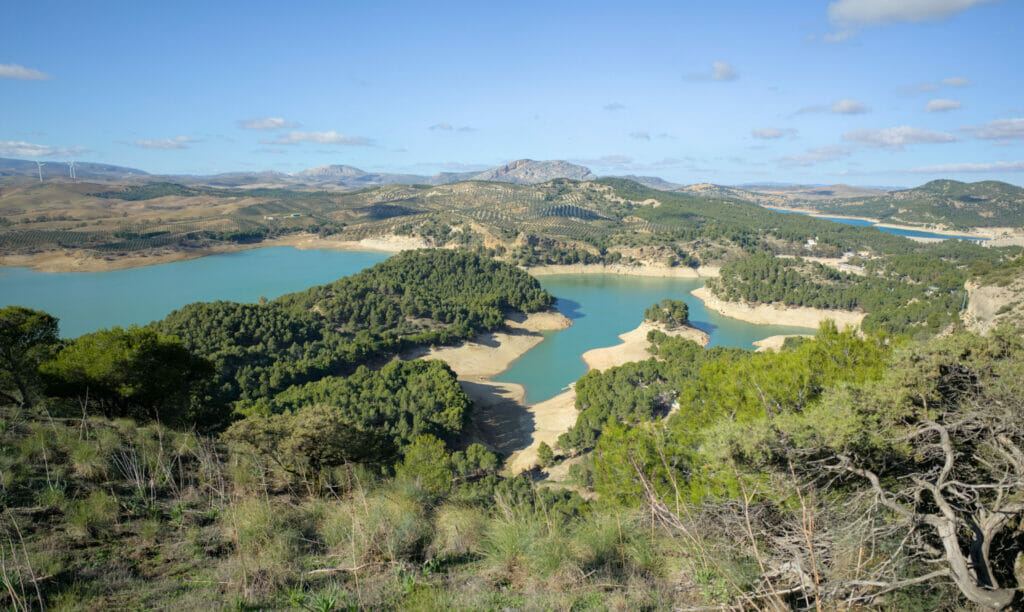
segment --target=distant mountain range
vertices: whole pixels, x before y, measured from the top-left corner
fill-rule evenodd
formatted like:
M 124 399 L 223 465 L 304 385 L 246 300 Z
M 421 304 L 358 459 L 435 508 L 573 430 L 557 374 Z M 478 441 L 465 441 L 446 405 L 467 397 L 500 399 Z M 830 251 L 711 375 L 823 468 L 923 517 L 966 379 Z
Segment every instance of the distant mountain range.
M 137 169 L 105 164 L 76 163 L 76 176 L 81 180 L 108 182 L 132 182 L 139 179 L 169 181 L 182 184 L 227 187 L 257 186 L 276 187 L 354 189 L 392 184 L 424 184 L 433 186 L 473 180 L 505 182 L 519 184 L 537 184 L 560 178 L 588 181 L 598 178 L 589 168 L 560 160 L 540 161 L 521 159 L 483 171 L 457 172 L 443 172 L 431 176 L 410 174 L 368 172 L 348 165 L 323 165 L 290 174 L 275 171 L 233 172 L 210 175 L 153 175 Z M 28 177 L 39 176 L 35 161 L 0 158 L 0 177 Z M 69 178 L 69 162 L 50 161 L 42 166 L 43 179 Z M 670 190 L 681 187 L 656 177 L 623 176 L 655 189 Z
M 884 189 L 842 185 L 752 184 L 740 186 L 726 186 L 707 183 L 683 186 L 656 177 L 628 175 L 610 178 L 628 179 L 657 190 L 679 192 L 694 196 L 736 199 L 770 207 L 792 208 L 823 213 L 875 218 L 892 222 L 972 227 L 985 226 L 1017 226 L 1024 213 L 1024 188 L 997 181 L 966 183 L 949 180 L 937 180 L 913 189 Z M 106 164 L 75 162 L 76 177 L 81 181 L 126 184 L 162 182 L 195 187 L 254 187 L 346 191 L 386 185 L 421 185 L 437 186 L 466 181 L 492 181 L 528 185 L 538 184 L 561 178 L 588 181 L 599 178 L 589 168 L 560 160 L 539 161 L 522 159 L 482 171 L 450 172 L 427 175 L 368 172 L 348 165 L 323 165 L 290 174 L 272 171 L 222 173 L 208 176 L 182 175 L 154 175 L 138 169 Z M 0 158 L 0 180 L 11 178 L 21 182 L 40 175 L 36 161 Z M 69 162 L 49 161 L 41 167 L 43 180 L 69 179 Z
M 64 178 L 70 178 L 70 169 L 69 162 L 63 161 L 53 161 L 43 162 L 41 169 L 35 161 L 5 158 L 0 158 L 0 178 L 9 177 L 38 177 L 41 170 L 43 179 Z M 75 162 L 75 174 L 79 180 L 98 181 L 122 181 L 136 177 L 151 177 L 149 173 L 138 169 L 106 164 L 83 162 Z

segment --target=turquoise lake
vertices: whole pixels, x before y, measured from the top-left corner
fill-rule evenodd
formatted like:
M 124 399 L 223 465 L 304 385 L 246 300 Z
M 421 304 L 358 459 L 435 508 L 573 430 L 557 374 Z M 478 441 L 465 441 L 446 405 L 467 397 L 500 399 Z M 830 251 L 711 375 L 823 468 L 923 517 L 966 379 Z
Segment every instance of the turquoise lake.
M 222 300 L 255 303 L 261 295 L 270 299 L 356 273 L 387 258 L 390 253 L 322 250 L 301 250 L 290 247 L 266 247 L 166 264 L 106 272 L 38 273 L 26 268 L 0 268 L 0 301 L 0 305 L 18 305 L 44 310 L 59 317 L 61 336 L 72 337 L 115 325 L 145 324 L 163 318 L 172 311 L 193 302 Z
M 376 252 L 301 250 L 290 247 L 267 247 L 185 261 L 124 270 L 90 273 L 44 274 L 24 268 L 0 268 L 0 306 L 20 305 L 47 311 L 60 319 L 61 334 L 68 338 L 115 325 L 145 324 L 164 317 L 170 312 L 192 302 L 222 300 L 254 302 L 262 295 L 269 299 L 350 275 L 384 260 L 389 254 Z M 604 275 L 559 275 L 538 277 L 543 286 L 558 298 L 556 307 L 575 322 L 566 330 L 546 333 L 547 339 L 515 362 L 498 380 L 523 384 L 527 390 L 527 401 L 532 403 L 552 397 L 587 371 L 581 355 L 589 349 L 619 344 L 618 335 L 635 328 L 642 320 L 645 308 L 666 297 L 687 301 L 692 324 L 710 334 L 711 344 L 752 348 L 752 342 L 770 335 L 809 332 L 804 328 L 749 324 L 708 311 L 690 291 L 701 286 L 704 281 Z
M 705 284 L 703 280 L 654 278 L 599 274 L 595 275 L 557 275 L 537 277 L 545 289 L 557 297 L 556 308 L 575 322 L 569 329 L 553 332 L 545 332 L 546 340 L 524 355 L 494 380 L 523 384 L 526 388 L 526 402 L 533 403 L 549 399 L 587 372 L 587 367 L 581 355 L 590 349 L 616 345 L 621 342 L 618 335 L 636 328 L 642 322 L 644 309 L 665 297 L 687 302 L 691 325 L 710 334 L 710 346 L 720 345 L 753 348 L 753 342 L 772 335 L 813 333 L 809 328 L 751 324 L 727 317 L 705 308 L 702 301 L 689 293 Z

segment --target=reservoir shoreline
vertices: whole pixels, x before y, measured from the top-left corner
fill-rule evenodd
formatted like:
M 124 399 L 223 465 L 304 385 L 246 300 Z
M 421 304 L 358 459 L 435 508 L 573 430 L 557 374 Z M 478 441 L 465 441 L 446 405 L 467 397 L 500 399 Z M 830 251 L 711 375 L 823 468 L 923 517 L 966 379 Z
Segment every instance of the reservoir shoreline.
M 699 298 L 706 307 L 728 317 L 751 323 L 765 325 L 783 325 L 813 329 L 817 329 L 821 322 L 832 319 L 840 330 L 848 326 L 858 327 L 867 313 L 850 311 L 821 309 L 806 307 L 787 306 L 780 304 L 751 304 L 725 301 L 715 295 L 704 285 L 690 293 Z

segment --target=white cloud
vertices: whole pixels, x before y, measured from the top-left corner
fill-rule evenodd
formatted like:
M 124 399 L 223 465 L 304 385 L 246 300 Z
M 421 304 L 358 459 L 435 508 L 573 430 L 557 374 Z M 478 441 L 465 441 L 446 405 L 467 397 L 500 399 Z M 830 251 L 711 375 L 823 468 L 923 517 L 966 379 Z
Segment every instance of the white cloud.
M 863 103 L 854 99 L 841 99 L 832 104 L 829 108 L 830 112 L 837 114 L 860 114 L 868 112 L 870 109 Z
M 629 134 L 631 138 L 642 140 L 650 140 L 651 138 L 649 132 L 645 131 L 636 131 Z
M 689 80 L 705 80 L 732 81 L 739 78 L 739 73 L 733 66 L 723 61 L 713 61 L 711 65 L 712 69 L 710 73 L 691 73 L 685 77 Z
M 322 132 L 309 132 L 294 131 L 277 136 L 273 141 L 260 141 L 264 144 L 279 145 L 296 145 L 302 143 L 312 143 L 338 145 L 353 146 L 369 146 L 373 144 L 373 140 L 359 136 L 351 136 L 332 131 Z
M 810 166 L 819 163 L 833 161 L 849 155 L 853 152 L 852 147 L 836 145 L 836 146 L 817 147 L 809 149 L 805 154 L 785 156 L 774 159 L 782 166 Z
M 794 128 L 786 128 L 782 129 L 778 128 L 759 128 L 752 130 L 751 135 L 757 139 L 777 139 L 786 136 L 795 136 L 798 131 Z
M 838 100 L 829 106 L 817 105 L 811 105 L 803 107 L 796 111 L 794 115 L 823 112 L 828 111 L 834 114 L 861 114 L 869 112 L 871 109 L 862 102 L 854 99 L 847 98 Z
M 941 79 L 943 84 L 952 87 L 965 87 L 971 84 L 969 80 L 965 78 L 961 77 L 952 77 L 950 78 Z
M 827 110 L 825 106 L 819 105 L 810 105 L 801 108 L 794 113 L 796 115 L 823 112 Z
M 451 124 L 446 122 L 434 124 L 428 127 L 428 129 L 436 131 L 452 131 L 463 132 L 463 133 L 476 131 L 474 127 L 466 126 L 456 127 Z
M 281 129 L 286 129 L 298 127 L 298 124 L 280 117 L 262 117 L 249 120 L 239 120 L 236 122 L 241 129 L 249 130 L 266 131 Z
M 1010 118 L 990 121 L 986 126 L 966 128 L 966 130 L 972 132 L 975 137 L 983 139 L 1003 140 L 1012 139 L 1024 139 L 1024 118 Z
M 885 148 L 895 150 L 902 150 L 905 144 L 926 144 L 955 142 L 956 138 L 951 134 L 907 126 L 899 126 L 882 129 L 864 129 L 852 130 L 842 135 L 844 140 L 872 147 Z
M 857 31 L 850 29 L 845 29 L 835 32 L 827 33 L 821 36 L 822 41 L 826 43 L 837 43 L 845 41 L 855 36 Z
M 51 76 L 35 69 L 27 68 L 17 64 L 0 64 L 0 78 L 4 78 L 22 80 L 51 80 Z
M 613 111 L 625 110 L 626 106 L 618 102 L 613 102 L 603 106 L 603 109 L 609 111 Z
M 149 149 L 163 150 L 184 149 L 189 148 L 189 144 L 200 141 L 184 136 L 179 136 L 174 138 L 170 138 L 143 140 L 136 140 L 132 143 L 137 147 Z
M 927 103 L 925 110 L 928 112 L 938 112 L 961 109 L 962 105 L 960 102 L 947 99 L 933 99 Z
M 577 163 L 587 166 L 610 167 L 618 167 L 627 166 L 633 163 L 633 158 L 620 154 L 612 154 L 593 159 L 585 159 L 571 160 Z
M 77 155 L 89 151 L 86 148 L 77 146 L 69 147 L 56 147 L 32 143 L 15 141 L 0 141 L 0 156 L 25 157 L 68 157 Z
M 738 74 L 734 67 L 723 61 L 716 61 L 711 63 L 713 70 L 711 76 L 712 80 L 718 80 L 729 81 L 737 79 L 739 75 Z
M 845 27 L 858 26 L 871 26 L 897 22 L 909 22 L 914 23 L 947 17 L 979 5 L 997 0 L 838 0 L 828 5 L 828 19 L 834 24 Z
M 910 172 L 935 173 L 971 173 L 1004 172 L 1008 171 L 1019 172 L 1024 172 L 1024 161 L 998 161 L 1000 162 L 980 163 L 953 163 L 933 166 L 913 168 Z

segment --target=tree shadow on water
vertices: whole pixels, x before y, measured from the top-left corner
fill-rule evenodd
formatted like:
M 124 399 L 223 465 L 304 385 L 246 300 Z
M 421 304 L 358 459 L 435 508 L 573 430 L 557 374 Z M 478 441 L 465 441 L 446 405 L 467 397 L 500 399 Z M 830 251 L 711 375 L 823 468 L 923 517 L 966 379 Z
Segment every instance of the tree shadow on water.
M 702 331 L 706 333 L 711 337 L 719 327 L 719 326 L 709 322 L 703 321 L 698 321 L 690 320 L 689 325 Z
M 566 316 L 575 321 L 586 317 L 587 315 L 582 311 L 580 302 L 564 298 L 557 298 L 556 306 L 559 311 Z

